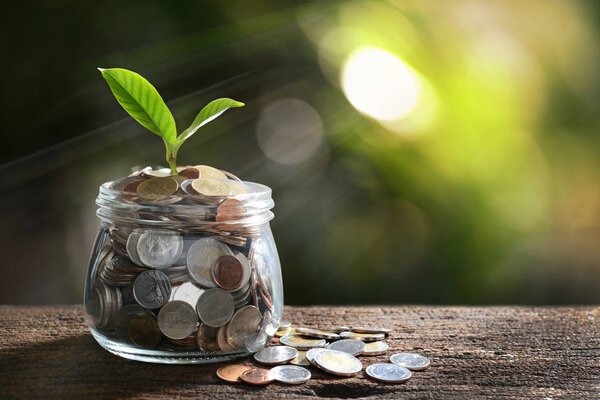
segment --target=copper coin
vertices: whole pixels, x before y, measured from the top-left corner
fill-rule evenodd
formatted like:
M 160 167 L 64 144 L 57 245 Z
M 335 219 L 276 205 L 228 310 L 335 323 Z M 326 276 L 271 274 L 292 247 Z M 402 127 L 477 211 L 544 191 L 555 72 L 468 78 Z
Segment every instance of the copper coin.
M 219 222 L 229 221 L 233 221 L 242 217 L 247 212 L 243 206 L 243 202 L 239 200 L 232 198 L 228 198 L 219 205 L 217 209 L 216 221 Z
M 130 182 L 123 188 L 123 192 L 130 192 L 137 193 L 137 187 L 145 180 L 138 180 Z
M 226 365 L 218 368 L 216 372 L 217 376 L 225 381 L 232 383 L 237 383 L 241 382 L 240 375 L 244 372 L 253 368 L 245 365 L 235 364 L 231 365 Z
M 188 179 L 198 179 L 200 176 L 200 172 L 198 169 L 190 167 L 191 168 L 186 168 L 178 172 L 179 175 L 184 177 Z
M 252 368 L 245 371 L 240 374 L 240 379 L 244 382 L 254 385 L 265 385 L 274 381 L 274 378 L 271 377 L 269 369 L 259 368 Z
M 238 287 L 242 282 L 244 271 L 243 267 L 239 259 L 231 255 L 221 255 L 212 266 L 211 271 L 212 277 L 215 283 L 220 287 L 226 290 L 232 290 Z

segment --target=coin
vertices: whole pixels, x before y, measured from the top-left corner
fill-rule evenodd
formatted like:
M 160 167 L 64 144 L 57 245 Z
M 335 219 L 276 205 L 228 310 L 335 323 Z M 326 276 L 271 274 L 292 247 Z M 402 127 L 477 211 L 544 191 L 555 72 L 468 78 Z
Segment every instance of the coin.
M 430 363 L 429 359 L 426 357 L 418 354 L 410 353 L 398 353 L 390 356 L 390 361 L 395 364 L 412 370 L 423 370 L 429 367 Z
M 341 338 L 345 338 L 361 340 L 367 342 L 375 341 L 380 340 L 384 340 L 386 335 L 382 334 L 359 333 L 355 332 L 341 332 L 340 335 Z
M 242 382 L 240 378 L 241 373 L 251 369 L 251 367 L 245 365 L 235 364 L 227 365 L 221 367 L 217 369 L 216 373 L 219 378 L 230 383 L 238 383 Z
M 196 331 L 198 320 L 196 312 L 192 306 L 185 302 L 176 300 L 168 302 L 162 307 L 157 317 L 159 327 L 163 334 L 169 338 L 174 339 L 182 339 L 186 338 Z
M 126 244 L 127 253 L 131 261 L 140 266 L 144 265 L 143 264 L 138 255 L 137 250 L 137 245 L 140 234 L 138 231 L 134 231 L 129 234 Z
M 195 242 L 188 251 L 187 256 L 187 269 L 194 280 L 201 285 L 205 287 L 214 287 L 216 286 L 211 276 L 211 268 L 213 264 L 220 256 L 233 254 L 227 245 L 213 238 L 204 238 Z
M 181 256 L 183 248 L 183 240 L 180 234 L 176 232 L 167 230 L 145 230 L 139 237 L 137 245 L 137 254 L 144 265 L 152 268 L 161 269 L 173 265 Z
M 234 312 L 234 300 L 228 292 L 219 288 L 213 288 L 207 290 L 201 294 L 196 305 L 196 311 L 202 322 L 211 327 L 219 327 L 227 323 L 231 319 Z
M 365 349 L 361 355 L 366 356 L 378 355 L 383 354 L 388 350 L 388 345 L 386 342 L 382 341 L 374 341 L 376 342 L 372 342 L 366 343 Z
M 192 168 L 194 168 L 199 171 L 200 175 L 201 178 L 208 179 L 227 179 L 227 176 L 222 171 L 212 167 L 204 165 L 197 165 Z
M 363 353 L 366 347 L 364 342 L 354 339 L 344 339 L 332 343 L 327 346 L 328 349 L 341 351 L 355 356 L 359 355 Z
M 143 182 L 143 180 L 137 179 L 127 183 L 123 188 L 122 191 L 125 192 L 129 192 L 136 193 L 137 191 L 138 186 Z
M 291 322 L 287 321 L 280 321 L 278 325 L 278 329 L 289 328 L 291 327 Z
M 377 364 L 373 364 L 367 367 L 365 371 L 368 376 L 374 379 L 382 382 L 391 383 L 401 383 L 407 381 L 413 374 L 406 368 L 395 364 L 387 363 L 379 363 Z
M 192 187 L 198 194 L 206 196 L 227 196 L 232 193 L 232 189 L 224 182 L 219 181 L 211 179 L 199 178 L 192 181 Z
M 327 326 L 329 327 L 321 328 L 320 327 L 321 330 L 335 333 L 339 333 L 347 331 L 350 331 L 351 328 L 346 326 Z
M 227 336 L 226 332 L 228 324 L 226 324 L 218 328 L 217 337 L 217 342 L 218 346 L 221 351 L 228 352 L 234 350 L 234 349 L 231 345 L 227 340 Z
M 255 306 L 247 305 L 237 310 L 229 323 L 226 334 L 227 334 L 227 340 L 232 347 L 236 349 L 244 347 L 246 342 L 246 337 L 258 331 L 261 323 L 261 313 Z
M 169 176 L 163 177 L 154 177 L 146 180 L 139 184 L 137 188 L 137 193 L 141 194 L 150 195 L 161 195 L 165 196 L 172 195 L 178 190 L 179 186 L 178 182 Z
M 325 349 L 322 348 L 313 348 L 306 351 L 306 358 L 311 365 L 316 365 L 314 361 L 314 357 L 321 351 Z
M 197 169 L 192 167 L 190 168 L 186 168 L 178 172 L 179 175 L 187 179 L 196 179 L 200 177 L 200 171 Z
M 337 340 L 341 337 L 337 334 L 316 329 L 297 327 L 296 330 L 296 334 L 299 334 L 305 336 L 324 339 L 331 340 Z
M 268 369 L 260 368 L 252 368 L 245 371 L 240 374 L 240 379 L 244 382 L 254 385 L 264 385 L 273 382 L 274 378 L 270 376 L 270 372 Z
M 201 323 L 198 329 L 196 337 L 197 345 L 200 350 L 206 352 L 213 352 L 219 350 L 219 346 L 217 342 L 217 336 L 219 328 L 213 328 Z
M 362 371 L 362 363 L 355 357 L 347 353 L 335 350 L 323 349 L 321 352 L 317 353 L 314 359 L 315 364 L 323 371 L 342 376 L 350 376 Z
M 276 337 L 281 337 L 291 335 L 295 335 L 295 328 L 290 328 L 292 327 L 288 328 L 278 329 L 275 334 Z
M 200 288 L 193 283 L 188 281 L 172 289 L 172 292 L 170 297 L 170 301 L 177 300 L 183 301 L 189 304 L 194 308 L 196 307 L 199 298 L 202 293 L 204 293 L 205 289 Z M 171 282 L 173 278 L 170 276 Z
M 258 362 L 262 364 L 269 365 L 277 365 L 286 363 L 291 360 L 295 358 L 298 354 L 298 350 L 291 347 L 285 346 L 273 346 L 271 347 L 266 347 L 254 354 L 254 359 Z
M 142 272 L 134 281 L 133 291 L 135 300 L 142 306 L 149 309 L 155 309 L 164 305 L 169 299 L 171 291 L 171 285 L 168 276 L 159 270 L 149 270 L 148 271 Z
M 233 290 L 240 290 L 243 286 L 248 284 L 251 277 L 251 274 L 252 270 L 247 257 L 241 253 L 237 252 L 234 255 L 240 262 L 242 266 L 243 270 L 243 276 L 240 285 Z
M 220 287 L 227 290 L 232 290 L 240 286 L 243 282 L 244 269 L 239 259 L 232 255 L 221 255 L 213 264 L 211 270 L 211 275 L 214 282 Z
M 124 306 L 120 309 L 116 315 L 114 324 L 116 333 L 120 338 L 124 340 L 129 341 L 129 325 L 132 319 L 136 316 L 141 316 L 145 315 L 154 318 L 154 314 L 150 310 L 146 309 L 141 306 L 137 304 L 129 304 Z
M 298 351 L 298 355 L 293 359 L 290 362 L 291 364 L 303 366 L 309 366 L 311 365 L 309 361 L 306 356 L 307 352 L 308 351 Z
M 231 195 L 235 195 L 246 194 L 248 193 L 248 190 L 246 186 L 240 183 L 234 182 L 230 180 L 224 181 L 224 182 L 231 190 Z
M 168 168 L 161 168 L 155 170 L 151 169 L 144 171 L 143 174 L 150 177 L 170 177 L 172 173 L 170 169 Z
M 351 330 L 354 332 L 360 333 L 375 334 L 383 334 L 387 335 L 387 334 L 391 333 L 392 330 L 387 328 L 375 327 L 353 327 Z
M 300 350 L 307 350 L 311 348 L 318 347 L 323 347 L 326 345 L 326 341 L 323 339 L 316 339 L 304 338 L 300 336 L 296 335 L 288 335 L 280 338 L 280 342 L 285 345 L 291 346 L 296 348 Z
M 161 332 L 155 319 L 147 315 L 133 317 L 128 326 L 128 335 L 131 343 L 144 348 L 151 348 L 155 347 L 160 343 L 161 337 Z
M 311 377 L 310 371 L 305 368 L 299 366 L 291 365 L 281 365 L 271 369 L 270 374 L 276 381 L 288 384 L 301 384 L 307 382 Z

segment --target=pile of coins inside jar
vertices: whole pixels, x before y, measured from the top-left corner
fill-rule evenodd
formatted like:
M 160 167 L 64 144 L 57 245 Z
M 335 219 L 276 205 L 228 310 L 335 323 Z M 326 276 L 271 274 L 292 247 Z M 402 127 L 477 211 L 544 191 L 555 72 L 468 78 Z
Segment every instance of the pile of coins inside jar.
M 254 361 L 263 366 L 254 367 L 240 364 L 225 365 L 217 370 L 217 376 L 226 382 L 233 383 L 243 382 L 253 385 L 264 385 L 275 381 L 288 384 L 300 384 L 311 380 L 311 372 L 307 367 L 313 366 L 324 372 L 341 377 L 354 376 L 363 370 L 363 363 L 356 357 L 381 355 L 387 353 L 388 345 L 384 340 L 392 330 L 384 328 L 351 327 L 341 326 L 324 327 L 319 329 L 294 327 L 288 322 L 282 321 L 274 338 L 275 345 L 267 347 L 254 354 Z M 397 353 L 390 355 L 390 363 L 377 363 L 369 365 L 365 370 L 366 375 L 379 382 L 392 383 L 400 383 L 405 382 L 412 377 L 412 372 L 427 369 L 430 364 L 429 359 L 423 355 L 411 353 Z M 268 369 L 264 366 L 275 366 Z
M 244 214 L 244 203 L 228 195 L 252 193 L 252 189 L 231 174 L 207 166 L 179 167 L 179 175 L 171 176 L 171 170 L 145 168 L 125 178 L 113 182 L 110 187 L 128 204 L 152 205 L 152 210 L 131 207 L 120 213 L 107 228 L 107 236 L 96 257 L 97 267 L 92 273 L 92 283 L 85 307 L 88 321 L 93 329 L 111 340 L 141 348 L 175 351 L 229 352 L 237 350 L 257 351 L 275 331 L 273 309 L 272 286 L 265 258 L 253 245 L 255 227 L 231 223 Z M 184 216 L 164 211 L 174 201 L 183 204 L 201 204 L 205 214 Z M 169 229 L 138 224 L 139 220 L 150 221 L 174 221 Z

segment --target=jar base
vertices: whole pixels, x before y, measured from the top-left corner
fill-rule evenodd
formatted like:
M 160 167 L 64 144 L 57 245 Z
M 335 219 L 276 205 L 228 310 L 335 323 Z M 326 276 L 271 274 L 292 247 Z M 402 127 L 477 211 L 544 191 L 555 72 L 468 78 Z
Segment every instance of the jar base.
M 254 353 L 246 349 L 228 352 L 208 353 L 197 351 L 180 351 L 176 352 L 172 351 L 156 349 L 144 349 L 113 340 L 106 336 L 98 332 L 94 329 L 90 329 L 93 336 L 100 346 L 112 353 L 123 358 L 150 363 L 171 364 L 203 364 L 223 362 L 243 358 Z

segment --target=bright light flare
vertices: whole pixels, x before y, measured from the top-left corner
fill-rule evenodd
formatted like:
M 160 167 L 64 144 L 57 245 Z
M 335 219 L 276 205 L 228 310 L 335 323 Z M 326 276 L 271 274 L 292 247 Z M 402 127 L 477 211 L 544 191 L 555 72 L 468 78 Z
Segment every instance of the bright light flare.
M 418 76 L 399 58 L 384 50 L 372 47 L 366 47 L 358 50 L 352 54 L 344 64 L 341 80 L 343 90 L 350 103 L 359 111 L 379 120 L 386 121 L 397 120 L 409 114 L 418 105 L 421 93 Z

